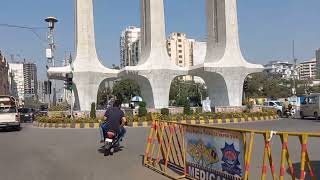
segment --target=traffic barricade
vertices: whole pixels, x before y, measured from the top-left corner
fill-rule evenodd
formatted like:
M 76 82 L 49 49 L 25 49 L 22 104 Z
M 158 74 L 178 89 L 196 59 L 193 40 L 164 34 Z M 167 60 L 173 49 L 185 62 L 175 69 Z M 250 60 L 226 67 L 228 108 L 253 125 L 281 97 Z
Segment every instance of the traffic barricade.
M 152 124 L 148 138 L 146 150 L 143 163 L 146 166 L 160 173 L 173 179 L 182 179 L 180 178 L 207 180 L 219 179 L 234 180 L 245 180 L 257 178 L 257 166 L 259 166 L 260 172 L 258 176 L 261 180 L 272 179 L 277 179 L 281 180 L 288 179 L 298 179 L 303 180 L 307 178 L 313 180 L 320 178 L 320 167 L 315 167 L 309 154 L 308 142 L 311 138 L 320 140 L 320 133 L 281 132 L 271 131 L 252 130 L 199 125 L 195 125 L 172 122 L 161 121 L 155 120 Z M 301 165 L 296 167 L 292 158 L 291 151 L 299 154 L 299 160 L 294 160 Z M 299 147 L 291 147 L 296 145 L 290 145 L 289 139 L 299 141 Z M 255 167 L 251 167 L 252 159 L 262 159 Z M 258 144 L 255 140 L 260 137 L 263 137 L 262 143 Z M 278 143 L 278 147 L 271 143 Z M 254 173 L 254 178 L 249 177 Z M 261 149 L 261 152 L 253 152 Z M 258 148 L 256 146 L 264 146 Z

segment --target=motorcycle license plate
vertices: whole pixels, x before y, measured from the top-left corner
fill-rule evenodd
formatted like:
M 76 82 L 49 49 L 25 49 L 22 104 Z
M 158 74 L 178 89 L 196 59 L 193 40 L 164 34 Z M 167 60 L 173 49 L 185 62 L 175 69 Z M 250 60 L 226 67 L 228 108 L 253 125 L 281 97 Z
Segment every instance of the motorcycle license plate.
M 106 138 L 105 141 L 106 142 L 110 142 L 111 144 L 112 140 L 113 139 L 110 139 Z

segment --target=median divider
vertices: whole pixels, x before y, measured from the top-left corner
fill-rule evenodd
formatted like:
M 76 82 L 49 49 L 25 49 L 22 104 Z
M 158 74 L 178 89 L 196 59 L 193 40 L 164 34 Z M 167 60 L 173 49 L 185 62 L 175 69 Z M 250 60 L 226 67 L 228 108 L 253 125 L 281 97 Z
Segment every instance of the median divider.
M 175 121 L 176 123 L 193 124 L 203 125 L 214 124 L 242 123 L 249 122 L 262 121 L 266 121 L 277 120 L 279 116 L 259 116 L 261 117 L 256 117 L 236 118 L 213 118 L 203 117 L 187 119 L 178 119 Z M 56 123 L 36 122 L 36 121 L 32 124 L 36 127 L 47 128 L 99 128 L 99 123 Z M 127 126 L 130 127 L 149 127 L 152 125 L 152 121 L 140 121 L 138 122 L 128 122 Z
M 259 177 L 261 180 L 272 179 L 277 179 L 281 180 L 288 179 L 298 179 L 303 180 L 307 178 L 313 180 L 320 179 L 320 171 L 319 167 L 314 167 L 309 152 L 308 141 L 312 138 L 320 138 L 320 133 L 281 132 L 226 128 L 208 126 L 173 122 L 168 122 L 155 120 L 152 124 L 143 161 L 145 166 L 173 179 L 180 179 L 182 178 L 208 180 L 218 179 L 235 180 L 248 180 L 253 172 L 257 172 L 257 167 L 250 167 L 252 158 L 260 158 L 262 162 L 259 166 L 261 172 Z M 255 140 L 259 136 L 263 136 L 263 151 L 253 154 Z M 290 152 L 298 152 L 300 155 L 300 167 L 294 166 Z M 288 138 L 300 141 L 300 147 L 294 147 L 288 142 Z M 278 150 L 271 144 L 277 142 L 281 145 Z M 274 157 L 278 154 L 278 160 Z M 274 153 L 275 152 L 280 152 L 280 154 Z

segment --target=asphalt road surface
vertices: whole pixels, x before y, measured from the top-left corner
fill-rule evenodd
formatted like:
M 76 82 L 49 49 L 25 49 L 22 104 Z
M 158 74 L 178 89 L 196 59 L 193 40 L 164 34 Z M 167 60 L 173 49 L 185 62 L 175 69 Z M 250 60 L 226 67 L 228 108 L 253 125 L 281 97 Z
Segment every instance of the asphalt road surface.
M 128 179 L 132 180 L 149 179 L 155 180 L 168 179 L 163 176 L 149 169 L 142 166 L 142 156 L 145 150 L 145 142 L 147 138 L 148 128 L 128 128 L 127 136 L 123 143 L 123 150 L 111 156 L 105 158 L 99 150 L 101 146 L 98 142 L 98 129 L 51 129 L 35 128 L 29 125 L 24 125 L 24 128 L 18 132 L 14 132 L 0 131 L 0 180 L 102 180 L 106 179 L 119 180 L 123 180 Z M 292 131 L 313 131 L 315 132 L 320 130 L 320 121 L 311 120 L 290 120 L 276 121 L 221 125 L 225 127 L 235 127 L 255 129 L 281 130 Z M 251 174 L 250 179 L 260 179 L 263 150 L 263 140 L 262 136 L 257 136 L 255 140 L 253 154 L 251 164 Z M 310 139 L 308 146 L 310 155 L 316 168 L 316 172 L 320 172 L 320 139 Z M 298 139 L 294 138 L 289 138 L 289 144 L 290 154 L 294 163 L 296 174 L 299 175 L 300 147 Z M 279 139 L 275 139 L 271 145 L 273 149 L 272 153 L 276 164 L 280 163 L 281 146 Z M 279 166 L 276 165 L 277 174 L 279 174 Z M 285 179 L 289 179 L 287 174 Z M 270 175 L 267 179 L 271 179 Z
M 142 156 L 145 150 L 145 142 L 147 138 L 147 129 L 141 128 L 134 129 L 128 128 L 127 137 L 122 144 L 123 148 L 121 152 L 116 153 L 112 156 L 104 157 L 99 150 L 101 146 L 98 142 L 99 133 L 97 129 L 47 129 L 35 128 L 28 125 L 19 132 L 0 132 L 0 179 L 3 180 L 105 180 L 123 180 L 127 179 L 134 180 L 146 179 L 161 180 L 166 178 L 142 166 Z

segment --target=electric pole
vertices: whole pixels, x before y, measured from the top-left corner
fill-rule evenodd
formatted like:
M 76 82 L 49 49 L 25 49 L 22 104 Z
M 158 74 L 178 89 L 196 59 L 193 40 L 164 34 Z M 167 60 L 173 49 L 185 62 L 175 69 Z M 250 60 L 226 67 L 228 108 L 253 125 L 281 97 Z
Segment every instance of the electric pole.
M 48 43 L 49 47 L 46 50 L 46 56 L 49 64 L 52 64 L 52 67 L 55 67 L 55 58 L 54 56 L 55 48 L 54 33 L 55 23 L 59 22 L 58 21 L 55 17 L 49 16 L 51 17 L 47 17 L 45 20 L 48 24 Z M 55 80 L 52 80 L 53 84 L 53 106 L 57 105 L 56 104 L 56 84 Z M 49 94 L 49 102 L 51 101 L 50 96 Z M 49 104 L 51 104 L 50 102 Z
M 296 93 L 296 74 L 298 75 L 296 64 L 297 64 L 297 59 L 295 57 L 295 42 L 293 39 L 293 44 L 292 49 L 293 47 L 292 51 L 293 55 L 292 53 L 293 58 L 292 56 L 294 62 L 293 69 L 293 74 L 294 72 L 293 77 L 293 84 L 292 93 L 295 97 Z

